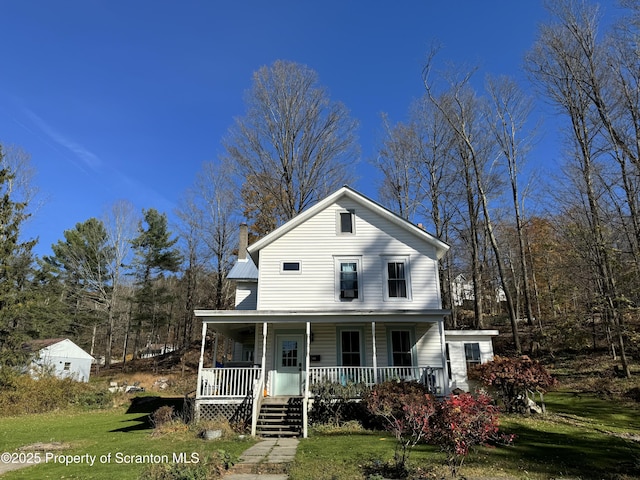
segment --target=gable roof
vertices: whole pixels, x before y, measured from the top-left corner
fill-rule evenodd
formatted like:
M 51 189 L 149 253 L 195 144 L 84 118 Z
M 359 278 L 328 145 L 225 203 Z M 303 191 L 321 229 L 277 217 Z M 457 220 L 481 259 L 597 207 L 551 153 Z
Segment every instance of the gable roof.
M 296 227 L 342 198 L 347 198 L 378 214 L 378 215 L 408 231 L 434 247 L 436 251 L 436 255 L 439 260 L 449 250 L 449 245 L 430 234 L 423 229 L 406 220 L 380 204 L 370 199 L 347 185 L 346 185 L 301 213 L 247 248 L 249 254 L 256 264 L 258 264 L 259 251 L 292 230 Z
M 65 338 L 53 338 L 49 339 L 43 339 L 31 340 L 23 345 L 23 350 L 30 352 L 45 352 L 51 356 L 56 356 L 62 354 L 64 351 L 64 356 L 70 356 L 71 353 L 77 358 L 94 359 L 91 355 L 84 350 L 69 339 Z
M 22 345 L 23 350 L 30 352 L 34 352 L 50 346 L 56 344 L 65 340 L 65 338 L 50 338 L 48 339 L 37 339 L 26 342 Z

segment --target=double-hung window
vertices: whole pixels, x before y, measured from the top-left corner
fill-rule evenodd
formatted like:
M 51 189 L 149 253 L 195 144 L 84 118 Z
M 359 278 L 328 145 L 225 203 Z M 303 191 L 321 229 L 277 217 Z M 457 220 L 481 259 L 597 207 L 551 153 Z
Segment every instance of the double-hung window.
M 383 264 L 385 280 L 384 289 L 384 299 L 389 301 L 398 300 L 411 300 L 411 295 L 409 277 L 409 263 L 407 257 L 389 257 L 385 256 L 383 259 Z
M 336 277 L 337 297 L 339 301 L 361 301 L 362 297 L 360 274 L 360 258 L 336 258 Z
M 339 360 L 341 366 L 363 366 L 363 361 L 362 330 L 358 328 L 353 328 L 346 327 L 338 329 L 339 341 L 340 341 Z
M 466 364 L 467 372 L 469 372 L 477 365 L 481 364 L 481 359 L 479 343 L 465 343 L 464 346 Z
M 388 330 L 388 343 L 391 365 L 396 367 L 401 366 L 405 366 L 409 367 L 413 365 L 413 343 L 414 333 L 412 328 L 394 328 Z

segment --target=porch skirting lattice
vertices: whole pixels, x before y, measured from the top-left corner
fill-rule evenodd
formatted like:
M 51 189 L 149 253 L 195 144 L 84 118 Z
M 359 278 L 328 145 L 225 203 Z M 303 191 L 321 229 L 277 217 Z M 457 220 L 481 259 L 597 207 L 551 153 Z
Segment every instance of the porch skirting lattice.
M 252 406 L 251 401 L 245 401 L 241 403 L 218 403 L 220 402 L 211 403 L 204 401 L 196 401 L 196 418 L 200 421 L 212 421 L 221 419 L 225 419 L 232 424 L 251 424 Z

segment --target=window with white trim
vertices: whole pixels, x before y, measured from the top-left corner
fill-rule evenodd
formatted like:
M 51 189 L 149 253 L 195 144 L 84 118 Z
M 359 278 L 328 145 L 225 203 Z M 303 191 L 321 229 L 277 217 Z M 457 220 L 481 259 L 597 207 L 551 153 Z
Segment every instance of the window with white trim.
M 351 235 L 355 234 L 355 210 L 342 210 L 337 212 L 337 218 L 336 216 L 337 226 L 337 233 L 341 235 Z
M 361 264 L 360 258 L 345 258 L 340 257 L 335 258 L 336 274 L 336 296 L 338 301 L 362 301 L 361 280 L 360 278 Z
M 407 257 L 383 257 L 383 265 L 385 281 L 384 286 L 384 300 L 411 300 L 411 292 L 409 278 L 409 263 Z
M 465 343 L 464 346 L 466 364 L 467 372 L 470 372 L 473 368 L 481 363 L 481 359 L 479 343 L 476 342 L 472 343 Z

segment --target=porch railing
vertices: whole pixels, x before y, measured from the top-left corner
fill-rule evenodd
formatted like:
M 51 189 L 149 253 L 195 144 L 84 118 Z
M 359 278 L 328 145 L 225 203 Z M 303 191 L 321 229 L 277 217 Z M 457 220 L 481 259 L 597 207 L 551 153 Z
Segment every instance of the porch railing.
M 345 385 L 348 383 L 360 383 L 370 386 L 392 380 L 415 381 L 419 382 L 427 386 L 432 393 L 437 394 L 444 393 L 444 381 L 443 368 L 439 367 L 378 367 L 375 369 L 372 367 L 354 367 L 333 366 L 329 367 L 310 367 L 310 387 L 325 382 L 339 383 Z
M 309 387 L 326 382 L 339 383 L 345 385 L 349 383 L 359 383 L 369 386 L 391 380 L 417 381 L 427 386 L 432 393 L 441 394 L 445 392 L 445 385 L 442 367 L 379 367 L 375 369 L 371 367 L 353 367 L 331 366 L 329 367 L 310 367 L 309 372 Z M 250 392 L 256 393 L 256 388 L 262 389 L 264 384 L 261 378 L 261 367 L 235 367 L 233 368 L 203 368 L 200 372 L 197 398 L 210 397 L 243 398 Z
M 257 383 L 261 376 L 261 368 L 257 367 L 239 367 L 237 368 L 204 368 L 200 370 L 199 380 L 198 397 L 237 397 L 244 398 L 248 393 L 253 391 Z

